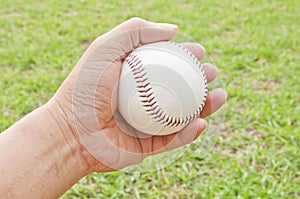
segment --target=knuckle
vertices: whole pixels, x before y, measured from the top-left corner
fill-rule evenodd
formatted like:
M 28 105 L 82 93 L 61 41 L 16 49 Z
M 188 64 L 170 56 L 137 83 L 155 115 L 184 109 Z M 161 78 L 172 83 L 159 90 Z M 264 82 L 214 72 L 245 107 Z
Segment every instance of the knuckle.
M 147 21 L 143 19 L 138 17 L 132 17 L 134 18 L 130 18 L 128 21 L 128 23 L 134 26 L 139 26 L 137 27 L 144 25 L 146 22 Z

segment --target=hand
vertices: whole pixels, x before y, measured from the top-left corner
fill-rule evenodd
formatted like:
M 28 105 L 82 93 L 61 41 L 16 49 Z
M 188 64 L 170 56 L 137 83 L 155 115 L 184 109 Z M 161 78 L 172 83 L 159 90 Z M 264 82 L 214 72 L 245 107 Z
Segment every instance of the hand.
M 123 23 L 112 30 L 96 39 L 88 48 L 78 63 L 51 100 L 46 105 L 57 125 L 61 127 L 66 134 L 72 132 L 68 139 L 76 139 L 80 146 L 82 158 L 86 161 L 90 168 L 90 171 L 108 171 L 117 170 L 133 164 L 141 162 L 146 156 L 166 151 L 189 143 L 196 139 L 206 127 L 207 123 L 203 118 L 211 114 L 221 107 L 226 102 L 226 93 L 221 89 L 216 89 L 209 92 L 206 104 L 201 114 L 201 117 L 193 121 L 181 131 L 167 136 L 154 136 L 150 137 L 142 136 L 132 136 L 137 134 L 134 129 L 126 128 L 121 128 L 122 120 L 116 120 L 117 102 L 116 94 L 121 66 L 121 64 L 126 55 L 140 45 L 153 42 L 170 40 L 176 36 L 178 29 L 176 25 L 164 24 L 149 22 L 137 18 L 133 18 Z M 183 43 L 182 45 L 189 49 L 200 60 L 204 55 L 204 50 L 199 44 L 191 43 Z M 216 68 L 210 64 L 203 64 L 206 75 L 209 82 L 215 79 L 217 72 Z M 64 128 L 68 125 L 68 129 Z

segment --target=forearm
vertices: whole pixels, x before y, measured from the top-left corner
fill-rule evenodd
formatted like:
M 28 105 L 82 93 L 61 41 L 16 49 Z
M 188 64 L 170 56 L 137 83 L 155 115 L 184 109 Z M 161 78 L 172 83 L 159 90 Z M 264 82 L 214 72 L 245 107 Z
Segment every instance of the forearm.
M 89 172 L 85 162 L 80 151 L 80 147 L 78 143 L 71 134 L 68 126 L 57 126 L 56 122 L 52 119 L 51 110 L 49 112 L 49 107 L 44 106 L 32 112 L 1 134 L 0 135 L 0 158 L 1 162 L 0 167 L 0 198 L 57 198 L 81 178 Z M 63 119 L 58 115 L 56 119 Z

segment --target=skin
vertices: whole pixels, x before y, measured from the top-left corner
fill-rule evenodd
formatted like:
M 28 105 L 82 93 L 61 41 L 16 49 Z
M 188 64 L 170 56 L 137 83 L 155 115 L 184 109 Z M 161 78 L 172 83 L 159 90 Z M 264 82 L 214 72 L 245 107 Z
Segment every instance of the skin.
M 127 166 L 141 162 L 146 156 L 170 150 L 189 143 L 197 138 L 207 125 L 205 118 L 217 110 L 225 103 L 227 96 L 224 90 L 216 89 L 209 92 L 206 104 L 199 118 L 193 121 L 181 131 L 170 135 L 162 136 L 147 136 L 125 125 L 121 119 L 117 117 L 117 99 L 116 94 L 121 66 L 123 60 L 127 54 L 140 45 L 153 42 L 171 40 L 176 34 L 179 28 L 175 25 L 149 22 L 138 18 L 133 18 L 121 24 L 95 40 L 86 51 L 69 75 L 55 94 L 47 103 L 30 113 L 0 134 L 0 198 L 58 198 L 81 178 L 92 172 L 107 172 L 121 169 Z M 200 61 L 204 55 L 203 47 L 195 43 L 183 43 L 182 45 L 189 49 Z M 212 64 L 202 64 L 209 83 L 217 77 L 217 70 Z

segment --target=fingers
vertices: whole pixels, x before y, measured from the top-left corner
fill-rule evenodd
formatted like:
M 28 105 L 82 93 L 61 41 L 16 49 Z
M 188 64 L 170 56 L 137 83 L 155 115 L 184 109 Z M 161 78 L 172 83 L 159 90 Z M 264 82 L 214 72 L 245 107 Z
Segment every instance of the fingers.
M 204 107 L 201 113 L 200 117 L 203 118 L 204 118 L 215 112 L 226 102 L 227 98 L 227 94 L 223 89 L 219 88 L 213 90 L 208 93 L 206 102 Z
M 227 96 L 226 92 L 222 89 L 218 88 L 213 90 L 209 93 L 207 97 L 207 101 L 201 114 L 201 118 L 199 118 L 193 121 L 187 126 L 182 130 L 180 132 L 169 135 L 161 136 L 154 136 L 152 139 L 152 145 L 151 150 L 147 150 L 149 154 L 155 154 L 171 150 L 178 147 L 185 145 L 191 142 L 197 138 L 205 129 L 207 125 L 206 121 L 204 119 L 200 119 L 208 116 L 216 111 L 226 102 Z M 148 139 L 150 138 L 145 138 Z
M 203 69 L 205 73 L 206 77 L 208 83 L 213 81 L 217 76 L 218 72 L 217 68 L 212 64 L 208 63 L 203 63 L 205 64 L 202 64 Z
M 160 153 L 171 150 L 178 147 L 183 146 L 193 141 L 200 135 L 202 131 L 204 131 L 207 125 L 207 122 L 203 119 L 199 118 L 194 120 L 189 124 L 182 130 L 180 132 L 168 135 L 162 136 L 154 136 L 152 142 L 152 147 L 151 154 L 155 154 Z
M 203 59 L 203 58 L 205 55 L 205 50 L 200 44 L 196 43 L 193 43 L 188 42 L 179 44 L 186 48 L 194 54 L 197 58 L 199 60 Z M 204 71 L 206 75 L 207 81 L 209 82 L 213 81 L 216 77 L 218 72 L 216 67 L 212 64 L 208 63 L 203 63 L 202 66 Z
M 181 43 L 180 45 L 186 48 L 190 51 L 196 56 L 198 60 L 201 60 L 205 55 L 205 51 L 204 47 L 197 43 L 187 42 L 183 42 L 185 43 Z
M 206 117 L 215 112 L 225 103 L 227 99 L 227 95 L 225 91 L 222 89 L 214 89 L 213 91 L 209 92 L 207 98 L 206 103 L 201 113 L 201 118 L 202 118 Z M 205 51 L 203 47 L 200 44 L 196 43 L 182 43 L 181 45 L 188 49 L 189 50 L 200 60 L 205 56 Z M 205 72 L 208 83 L 212 81 L 217 77 L 217 72 L 218 74 L 217 68 L 213 65 L 209 63 L 204 63 L 202 65 L 204 72 Z

